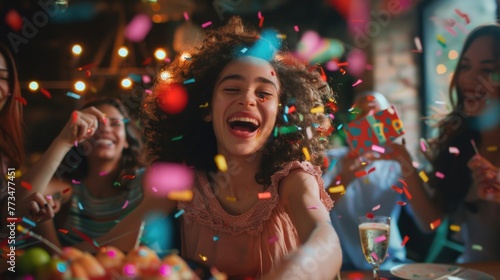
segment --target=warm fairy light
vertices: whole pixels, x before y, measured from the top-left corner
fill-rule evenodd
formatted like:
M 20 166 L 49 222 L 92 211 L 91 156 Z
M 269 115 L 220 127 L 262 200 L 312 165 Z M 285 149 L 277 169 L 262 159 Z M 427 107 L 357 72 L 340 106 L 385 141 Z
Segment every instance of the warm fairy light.
M 126 89 L 131 87 L 132 85 L 132 80 L 128 78 L 125 78 L 121 80 L 121 86 Z
M 74 85 L 75 90 L 81 92 L 85 90 L 86 88 L 86 84 L 82 81 L 77 81 Z
M 166 71 L 162 71 L 160 74 L 160 79 L 164 80 L 168 80 L 172 76 L 170 72 Z
M 82 45 L 76 44 L 72 46 L 72 53 L 76 56 L 82 55 L 81 54 L 83 50 L 81 46 Z
M 454 60 L 454 59 L 458 58 L 459 55 L 457 51 L 453 50 L 450 50 L 448 53 L 448 57 L 450 60 Z
M 191 58 L 191 55 L 189 53 L 185 52 L 181 54 L 180 59 L 183 61 L 187 60 Z
M 123 57 L 127 57 L 129 52 L 127 48 L 125 47 L 121 47 L 118 51 L 119 56 Z
M 35 91 L 39 89 L 39 84 L 35 81 L 31 81 L 28 86 L 31 91 Z
M 443 64 L 438 64 L 436 68 L 436 71 L 438 74 L 442 74 L 446 73 L 447 69 L 447 67 Z
M 151 19 L 155 23 L 162 23 L 167 21 L 167 19 L 166 15 L 156 14 L 154 14 Z
M 161 60 L 165 59 L 167 54 L 165 50 L 166 49 L 161 48 L 157 48 L 159 49 L 156 49 L 154 54 L 156 59 Z

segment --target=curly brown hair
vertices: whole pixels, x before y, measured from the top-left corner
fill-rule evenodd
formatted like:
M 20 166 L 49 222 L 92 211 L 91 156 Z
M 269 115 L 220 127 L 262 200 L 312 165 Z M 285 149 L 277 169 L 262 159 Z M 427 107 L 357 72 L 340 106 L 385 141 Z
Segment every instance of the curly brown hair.
M 183 163 L 207 172 L 216 171 L 214 157 L 217 153 L 216 140 L 212 124 L 203 120 L 209 113 L 214 87 L 219 75 L 228 63 L 242 56 L 242 50 L 250 49 L 262 38 L 256 30 L 243 24 L 239 17 L 232 17 L 225 26 L 214 30 L 206 30 L 203 45 L 187 58 L 180 56 L 176 57 L 162 72 L 157 79 L 153 93 L 145 97 L 141 112 L 147 144 L 147 154 L 151 162 L 159 161 Z M 323 163 L 323 156 L 330 143 L 324 135 L 325 130 L 323 126 L 329 118 L 321 111 L 327 102 L 332 102 L 333 92 L 316 67 L 308 68 L 306 64 L 283 51 L 277 51 L 270 61 L 275 70 L 280 83 L 280 104 L 275 129 L 262 150 L 264 159 L 261 163 L 260 170 L 255 178 L 258 183 L 268 185 L 272 174 L 289 162 L 307 160 L 303 150 L 306 149 L 310 155 L 310 162 L 321 167 Z M 194 82 L 183 84 L 188 96 L 188 103 L 182 112 L 175 114 L 168 114 L 161 110 L 158 104 L 159 88 L 169 84 L 180 84 L 193 78 Z M 311 113 L 311 108 L 318 108 L 319 113 Z M 311 126 L 311 133 L 306 132 Z M 168 79 L 164 79 L 167 72 Z

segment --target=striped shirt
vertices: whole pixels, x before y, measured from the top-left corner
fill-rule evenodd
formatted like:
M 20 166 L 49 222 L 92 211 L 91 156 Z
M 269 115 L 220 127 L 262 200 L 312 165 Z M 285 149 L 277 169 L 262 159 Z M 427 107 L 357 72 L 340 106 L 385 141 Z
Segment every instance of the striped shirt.
M 105 234 L 109 231 L 134 209 L 139 205 L 143 197 L 143 193 L 141 183 L 144 170 L 142 169 L 137 172 L 137 175 L 130 184 L 130 190 L 121 192 L 116 196 L 104 198 L 94 198 L 88 191 L 84 184 L 72 184 L 73 193 L 70 203 L 69 213 L 63 228 L 69 231 L 65 234 L 58 230 L 58 237 L 63 246 L 70 246 L 84 241 L 77 233 L 74 229 L 93 239 L 97 238 Z

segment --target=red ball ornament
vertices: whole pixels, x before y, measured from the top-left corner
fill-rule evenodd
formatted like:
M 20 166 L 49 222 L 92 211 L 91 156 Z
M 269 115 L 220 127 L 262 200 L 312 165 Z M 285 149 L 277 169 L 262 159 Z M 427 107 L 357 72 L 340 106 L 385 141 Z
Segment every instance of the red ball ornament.
M 161 110 L 168 114 L 177 114 L 183 111 L 186 106 L 188 102 L 188 97 L 187 93 L 185 89 L 181 84 L 174 83 L 172 84 L 166 84 L 158 86 L 157 103 Z

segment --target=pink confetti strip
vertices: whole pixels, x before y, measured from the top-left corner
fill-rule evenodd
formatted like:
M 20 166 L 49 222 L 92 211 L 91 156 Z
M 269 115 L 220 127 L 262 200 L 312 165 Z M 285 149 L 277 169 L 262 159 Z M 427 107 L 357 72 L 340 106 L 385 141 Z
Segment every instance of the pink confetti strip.
M 372 258 L 376 261 L 380 260 L 379 259 L 376 253 L 375 252 L 371 252 L 371 254 Z
M 381 206 L 379 205 L 381 204 L 375 206 L 372 208 L 372 212 L 373 211 L 379 210 Z
M 454 30 L 450 27 L 446 27 L 446 29 L 452 36 L 456 36 L 457 34 L 455 30 Z
M 189 16 L 187 12 L 184 12 L 183 14 L 184 16 L 184 18 L 187 22 L 189 20 Z
M 200 26 L 203 28 L 205 28 L 213 24 L 211 23 L 213 22 L 209 21 L 204 23 Z
M 420 142 L 420 146 L 422 151 L 425 152 L 427 151 L 427 146 L 424 139 L 421 139 Z
M 276 236 L 274 236 L 268 239 L 268 243 L 272 244 L 273 243 L 277 241 L 278 241 L 278 237 Z
M 299 32 L 299 28 L 296 24 L 294 27 L 294 30 L 297 32 Z
M 354 87 L 362 83 L 363 82 L 362 79 L 359 79 L 351 86 Z
M 104 176 L 108 174 L 108 172 L 106 171 L 101 171 L 103 172 L 99 172 L 99 176 Z
M 386 153 L 385 152 L 385 148 L 381 147 L 377 145 L 372 145 L 372 150 L 382 154 Z
M 449 153 L 454 154 L 458 156 L 460 153 L 459 149 L 456 147 L 449 147 Z
M 73 179 L 71 180 L 73 184 L 81 184 L 81 182 Z
M 475 152 L 476 155 L 479 155 L 479 153 L 476 143 L 474 139 L 471 139 L 471 143 Z
M 258 198 L 261 199 L 270 199 L 271 197 L 271 193 L 269 192 L 261 192 L 263 193 L 258 193 Z
M 417 49 L 418 51 L 422 51 L 422 46 L 421 41 L 419 37 L 414 37 L 414 41 Z
M 436 177 L 442 179 L 446 178 L 445 177 L 445 174 L 441 173 L 443 172 L 436 171 L 435 174 Z
M 307 209 L 318 209 L 318 206 L 308 206 Z
M 122 207 L 122 209 L 124 209 L 128 206 L 129 202 L 127 199 Z
M 261 19 L 262 18 L 262 14 L 261 11 L 259 11 L 257 17 L 258 15 L 258 19 Z
M 377 237 L 373 240 L 375 241 L 373 242 L 378 243 L 385 241 L 387 239 L 385 235 L 381 235 Z

